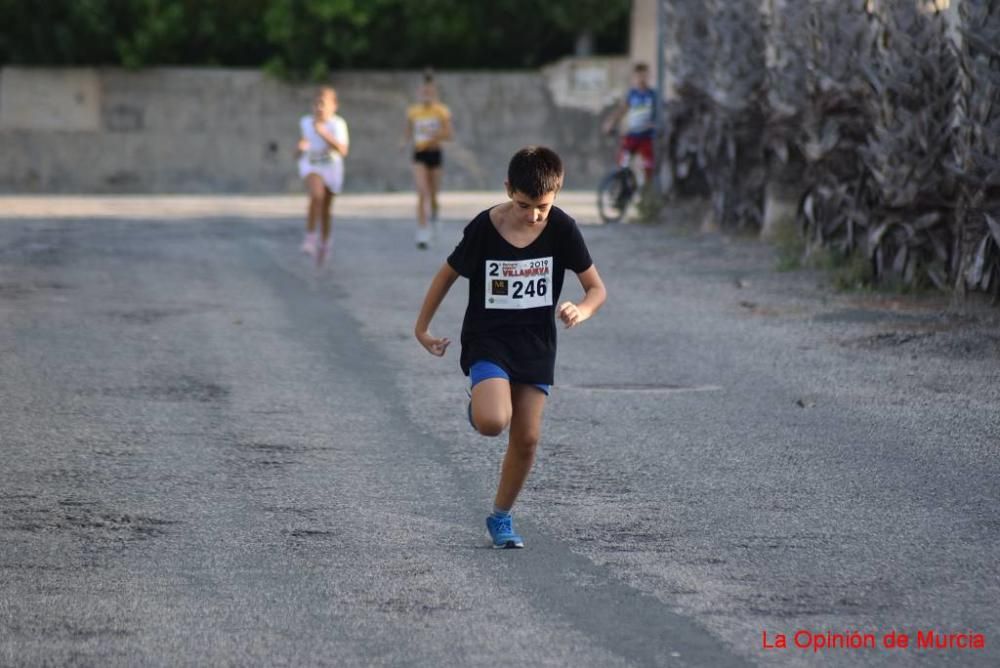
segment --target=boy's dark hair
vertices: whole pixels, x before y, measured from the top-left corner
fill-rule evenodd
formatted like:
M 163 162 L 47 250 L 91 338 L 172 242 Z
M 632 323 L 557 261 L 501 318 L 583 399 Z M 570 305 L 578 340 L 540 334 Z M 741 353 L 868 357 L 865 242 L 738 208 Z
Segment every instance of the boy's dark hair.
M 538 198 L 549 192 L 557 191 L 561 187 L 563 178 L 563 164 L 559 156 L 551 149 L 541 146 L 528 146 L 518 151 L 511 159 L 508 167 L 507 180 L 511 189 L 534 199 Z
M 649 66 L 644 62 L 639 62 L 634 65 L 633 71 L 637 73 L 640 72 L 649 72 Z

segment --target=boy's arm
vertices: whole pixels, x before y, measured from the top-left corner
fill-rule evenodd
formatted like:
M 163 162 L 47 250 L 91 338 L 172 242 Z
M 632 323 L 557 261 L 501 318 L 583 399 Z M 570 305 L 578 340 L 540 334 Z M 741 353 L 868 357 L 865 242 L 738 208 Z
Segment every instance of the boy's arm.
M 588 269 L 577 275 L 585 292 L 584 299 L 578 304 L 567 301 L 560 305 L 558 315 L 568 329 L 590 318 L 602 306 L 606 299 L 607 293 L 595 265 L 592 264 Z
M 603 130 L 605 134 L 610 134 L 621 120 L 624 116 L 628 109 L 628 101 L 623 99 L 613 110 L 603 126 Z
M 443 300 L 459 275 L 449 264 L 445 263 L 437 273 L 433 279 L 425 297 L 414 330 L 415 336 L 427 351 L 436 356 L 443 356 L 450 342 L 447 338 L 435 338 L 429 332 L 430 323 Z

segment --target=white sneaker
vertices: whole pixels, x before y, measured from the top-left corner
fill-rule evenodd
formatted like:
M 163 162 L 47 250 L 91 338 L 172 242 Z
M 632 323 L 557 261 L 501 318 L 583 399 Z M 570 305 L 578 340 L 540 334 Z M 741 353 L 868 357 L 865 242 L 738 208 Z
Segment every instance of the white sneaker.
M 416 233 L 416 244 L 419 249 L 428 249 L 431 238 L 431 230 L 429 226 L 418 227 Z
M 307 233 L 302 244 L 301 249 L 302 252 L 310 256 L 315 256 L 318 248 L 318 235 L 315 233 Z

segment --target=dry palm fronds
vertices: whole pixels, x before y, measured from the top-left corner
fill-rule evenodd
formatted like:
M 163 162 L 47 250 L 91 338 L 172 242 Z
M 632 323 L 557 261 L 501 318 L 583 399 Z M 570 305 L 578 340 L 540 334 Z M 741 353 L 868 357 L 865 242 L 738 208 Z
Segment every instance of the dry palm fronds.
M 763 221 L 764 191 L 767 176 L 764 158 L 764 118 L 763 106 L 766 87 L 765 24 L 758 0 L 716 0 L 711 3 L 713 11 L 709 24 L 709 38 L 714 58 L 706 92 L 712 103 L 711 133 L 706 149 L 709 164 L 708 175 L 716 221 L 723 228 L 760 227 Z
M 700 177 L 711 193 L 717 220 L 727 228 L 758 223 L 765 179 L 796 174 L 796 170 L 768 171 L 764 158 L 770 154 L 784 164 L 805 165 L 798 173 L 804 193 L 798 210 L 808 254 L 823 247 L 848 255 L 858 250 L 870 259 L 876 278 L 946 287 L 952 280 L 960 297 L 967 288 L 1000 295 L 1000 4 L 995 0 L 962 0 L 959 6 L 961 44 L 956 51 L 944 16 L 930 0 L 764 0 L 770 11 L 765 24 L 759 0 L 662 0 L 668 13 L 667 57 L 670 78 L 679 97 L 668 105 L 669 152 L 675 194 Z
M 878 277 L 900 279 L 908 286 L 928 280 L 941 289 L 947 284 L 949 253 L 952 244 L 951 221 L 954 183 L 945 161 L 952 148 L 954 103 L 958 82 L 957 62 L 944 16 L 918 0 L 896 0 L 885 3 L 877 44 L 877 57 L 867 74 L 875 95 L 870 98 L 873 125 L 863 152 L 877 197 L 877 224 L 870 231 L 866 243 Z
M 666 17 L 666 43 L 664 47 L 669 79 L 672 83 L 677 97 L 666 104 L 664 124 L 667 133 L 666 142 L 671 179 L 669 192 L 676 195 L 703 195 L 707 188 L 705 173 L 708 164 L 705 149 L 708 127 L 705 121 L 709 108 L 709 101 L 703 90 L 704 73 L 712 66 L 707 24 L 709 15 L 702 0 L 658 0 L 663 3 Z
M 675 182 L 697 172 L 703 174 L 711 192 L 717 222 L 724 227 L 760 226 L 763 215 L 763 196 L 766 177 L 763 160 L 762 128 L 764 123 L 762 105 L 766 81 L 764 25 L 758 0 L 668 0 L 667 5 L 670 44 L 667 49 L 671 77 L 681 101 L 672 104 L 668 117 L 670 136 L 670 159 Z
M 807 71 L 803 93 L 804 101 L 798 138 L 800 150 L 806 162 L 806 191 L 800 207 L 800 220 L 807 240 L 806 253 L 811 253 L 822 247 L 831 247 L 846 256 L 861 245 L 870 222 L 871 197 L 870 178 L 860 150 L 870 125 L 866 102 L 869 92 L 863 74 L 863 64 L 872 57 L 872 24 L 864 0 L 854 0 L 833 3 L 821 1 L 806 2 L 800 10 L 803 14 L 798 26 Z
M 808 46 L 804 38 L 811 8 L 808 2 L 781 0 L 770 0 L 767 28 L 768 45 L 767 52 L 767 83 L 765 111 L 767 119 L 765 143 L 769 155 L 774 157 L 768 178 L 777 178 L 785 181 L 801 179 L 802 158 L 798 151 L 796 138 L 809 100 L 805 94 L 808 74 L 807 61 Z
M 954 259 L 956 296 L 963 299 L 967 289 L 979 289 L 1000 297 L 1000 4 L 990 0 L 964 0 L 959 7 L 962 34 L 959 51 L 962 74 L 962 82 L 957 109 L 959 129 L 953 167 L 960 182 L 955 229 L 956 242 Z

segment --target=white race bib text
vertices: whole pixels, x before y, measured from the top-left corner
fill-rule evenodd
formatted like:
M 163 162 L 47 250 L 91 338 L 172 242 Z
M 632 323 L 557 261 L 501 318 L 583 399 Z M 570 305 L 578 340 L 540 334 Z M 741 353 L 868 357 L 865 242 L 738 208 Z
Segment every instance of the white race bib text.
M 516 310 L 552 306 L 552 295 L 553 257 L 544 257 L 520 261 L 486 260 L 485 267 L 485 308 Z

